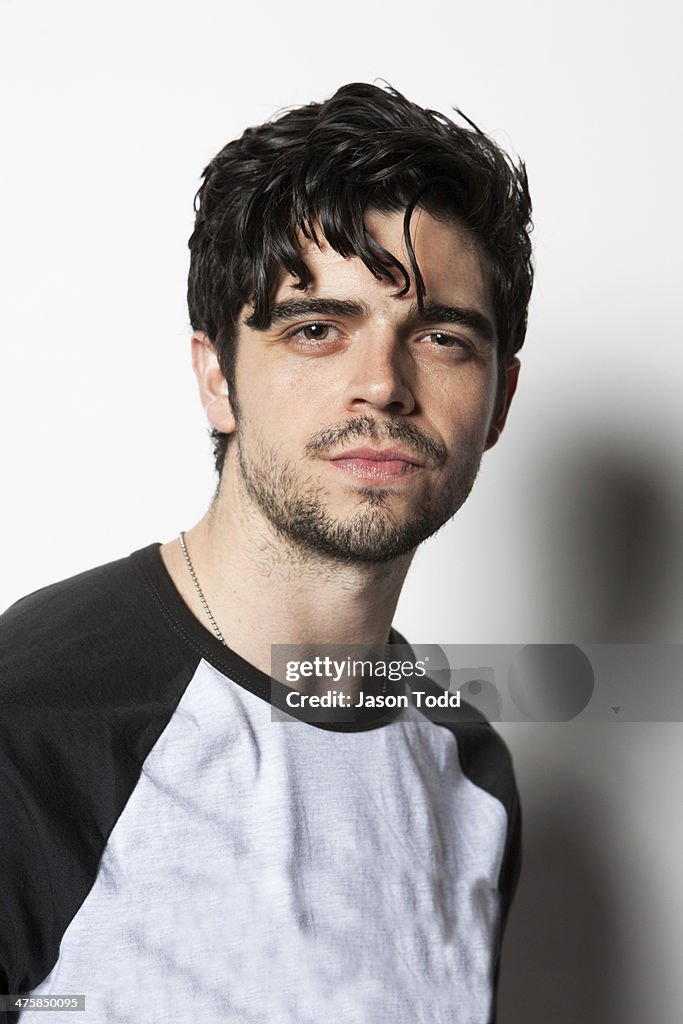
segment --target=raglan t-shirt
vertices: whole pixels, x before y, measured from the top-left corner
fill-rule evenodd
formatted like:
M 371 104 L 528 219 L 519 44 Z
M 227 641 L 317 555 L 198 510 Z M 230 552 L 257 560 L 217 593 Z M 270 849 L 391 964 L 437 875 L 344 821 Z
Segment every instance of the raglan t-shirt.
M 503 929 L 519 868 L 519 806 L 510 759 L 502 740 L 486 722 L 435 722 L 414 705 L 359 714 L 358 721 L 320 724 L 272 709 L 288 691 L 226 647 L 195 618 L 175 588 L 155 543 L 128 556 L 38 591 L 14 604 L 0 619 L 0 981 L 3 993 L 43 996 L 85 995 L 84 1012 L 22 1010 L 19 1020 L 104 1024 L 191 1022 L 255 1024 L 421 1024 L 488 1024 L 495 1018 L 495 988 Z

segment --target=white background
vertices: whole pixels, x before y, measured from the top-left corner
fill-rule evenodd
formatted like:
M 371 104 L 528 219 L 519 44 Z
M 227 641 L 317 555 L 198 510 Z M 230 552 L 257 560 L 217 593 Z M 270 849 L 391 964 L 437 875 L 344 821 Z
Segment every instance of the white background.
M 386 79 L 417 102 L 446 111 L 455 103 L 528 163 L 535 206 L 537 277 L 519 391 L 504 439 L 487 457 L 470 503 L 417 557 L 395 624 L 421 643 L 680 643 L 683 617 L 681 442 L 683 431 L 680 265 L 680 16 L 671 3 L 494 3 L 385 5 L 363 3 L 229 4 L 208 0 L 104 3 L 0 0 L 3 350 L 0 407 L 3 448 L 1 607 L 26 592 L 190 527 L 206 509 L 214 484 L 209 443 L 190 368 L 185 283 L 193 198 L 203 166 L 225 142 L 286 106 L 324 99 L 345 81 Z M 505 945 L 500 1024 L 680 1024 L 682 938 L 680 777 L 683 761 L 681 725 L 573 722 L 565 726 L 503 725 L 517 765 L 526 814 L 526 868 Z

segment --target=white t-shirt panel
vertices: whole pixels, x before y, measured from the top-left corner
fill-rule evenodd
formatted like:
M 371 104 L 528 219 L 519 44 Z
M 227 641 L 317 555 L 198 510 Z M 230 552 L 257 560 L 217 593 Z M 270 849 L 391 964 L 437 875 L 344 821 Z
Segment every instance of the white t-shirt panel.
M 94 885 L 64 934 L 55 968 L 32 995 L 85 993 L 87 1010 L 77 1016 L 80 1024 L 136 1024 L 195 1021 L 251 1024 L 318 1024 L 327 1015 L 340 1024 L 454 1024 L 486 1024 L 490 1020 L 500 911 L 499 876 L 509 823 L 502 803 L 463 775 L 454 733 L 425 719 L 412 705 L 386 726 L 361 732 L 328 731 L 298 720 L 274 720 L 270 706 L 202 659 L 172 716 L 144 763 L 140 777 L 106 844 Z M 20 1021 L 44 1023 L 42 1015 L 24 1011 Z M 74 1015 L 58 1012 L 49 1019 L 74 1022 Z

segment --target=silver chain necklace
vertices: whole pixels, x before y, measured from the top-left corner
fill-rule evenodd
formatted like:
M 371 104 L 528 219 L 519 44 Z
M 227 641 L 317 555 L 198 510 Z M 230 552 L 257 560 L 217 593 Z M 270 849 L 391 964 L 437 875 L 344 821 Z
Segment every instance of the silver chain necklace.
M 200 585 L 188 552 L 185 540 L 185 532 L 181 531 L 179 535 L 179 541 L 185 560 L 187 567 L 202 605 L 206 613 L 219 640 L 227 647 L 228 645 L 212 613 L 204 595 Z
M 183 553 L 186 564 L 195 588 L 202 605 L 212 625 L 214 631 L 219 640 L 227 647 L 229 646 L 222 633 L 215 619 L 207 602 L 190 558 L 185 539 L 185 532 L 181 531 L 179 535 L 179 543 Z M 389 660 L 390 645 L 390 641 L 387 641 L 385 648 L 385 658 Z M 384 677 L 382 688 L 382 694 L 386 694 L 388 678 Z

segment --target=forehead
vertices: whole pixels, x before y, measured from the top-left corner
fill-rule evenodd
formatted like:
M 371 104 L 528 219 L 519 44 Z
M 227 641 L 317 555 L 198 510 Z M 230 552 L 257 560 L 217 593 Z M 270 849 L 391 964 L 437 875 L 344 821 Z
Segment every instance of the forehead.
M 416 260 L 426 288 L 426 302 L 464 305 L 476 309 L 493 319 L 486 259 L 477 240 L 467 228 L 453 220 L 437 219 L 418 207 L 411 218 L 411 239 Z M 416 298 L 412 273 L 410 291 L 403 297 L 396 296 L 402 285 L 385 278 L 377 280 L 357 256 L 343 257 L 321 238 L 320 248 L 311 240 L 302 238 L 301 251 L 311 277 L 306 295 L 344 298 L 361 297 L 370 303 L 395 308 L 412 306 Z M 410 261 L 404 238 L 403 211 L 384 213 L 372 211 L 365 214 L 366 229 L 373 239 L 399 260 L 410 274 Z M 280 281 L 275 296 L 276 303 L 303 296 L 296 277 L 287 274 Z

